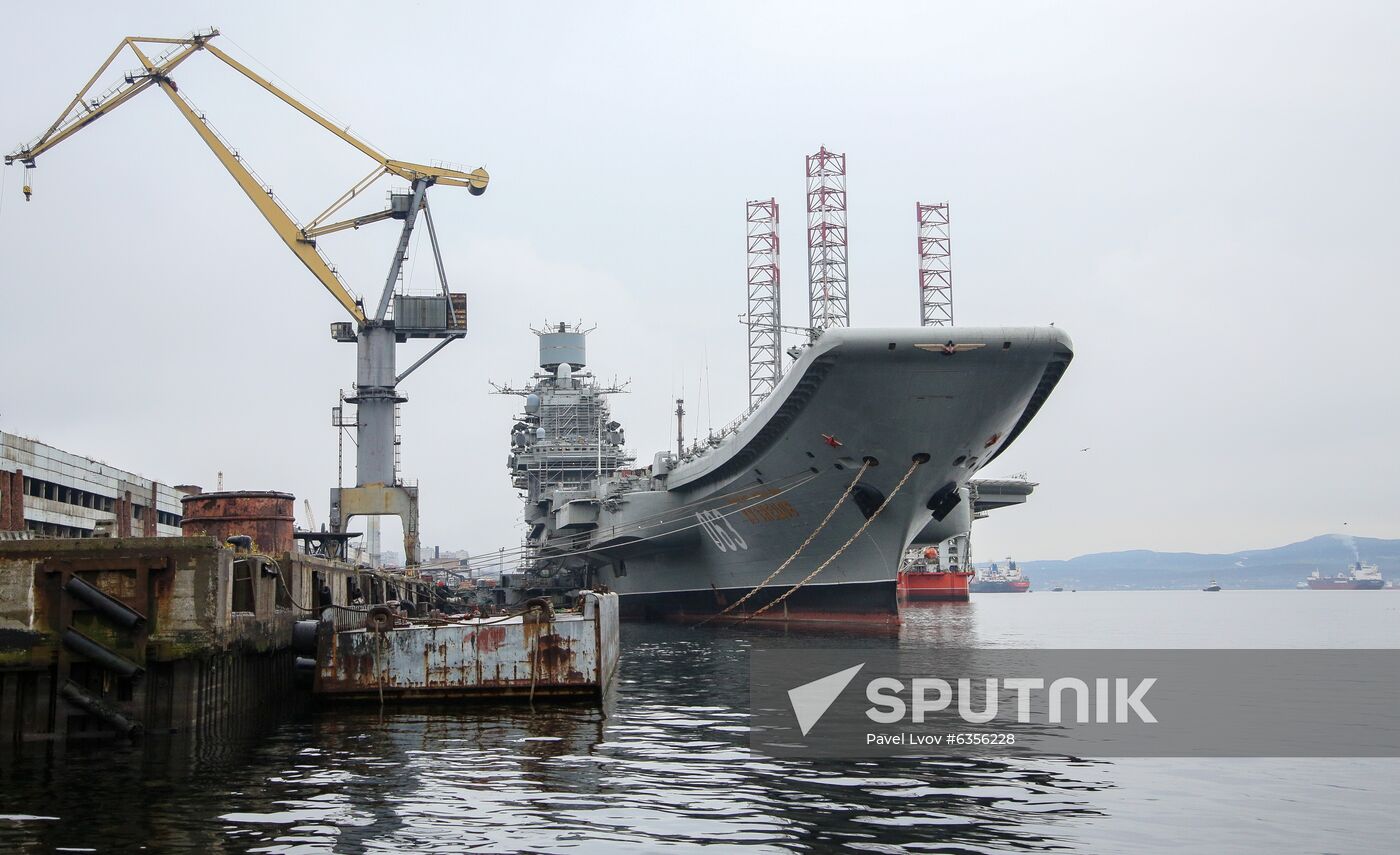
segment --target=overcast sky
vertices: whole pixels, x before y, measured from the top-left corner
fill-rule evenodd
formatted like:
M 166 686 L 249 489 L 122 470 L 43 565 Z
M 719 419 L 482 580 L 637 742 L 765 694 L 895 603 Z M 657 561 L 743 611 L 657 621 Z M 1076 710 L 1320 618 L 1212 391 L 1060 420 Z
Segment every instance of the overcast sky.
M 1330 531 L 1400 537 L 1398 285 L 1400 200 L 1400 15 L 1392 3 L 814 4 L 248 4 L 51 4 L 4 40 L 0 138 L 7 152 L 40 133 L 123 35 L 176 36 L 213 23 L 226 51 L 278 75 L 393 158 L 487 166 L 492 188 L 480 199 L 446 186 L 431 194 L 453 289 L 470 293 L 472 331 L 405 382 L 403 470 L 421 482 L 423 542 L 484 552 L 519 542 L 519 503 L 504 470 L 515 399 L 489 395 L 488 380 L 524 382 L 533 368 L 537 343 L 527 327 L 556 319 L 591 323 L 590 367 L 632 383 L 613 405 L 642 461 L 672 442 L 674 397 L 686 397 L 691 429 L 725 424 L 745 406 L 744 200 L 774 195 L 783 207 L 785 322 L 806 321 L 802 157 L 821 145 L 848 154 L 851 312 L 855 325 L 917 324 L 914 202 L 951 201 L 955 315 L 959 325 L 1050 324 L 1071 332 L 1078 356 L 1046 408 L 985 476 L 1025 472 L 1040 485 L 1028 506 L 996 513 L 975 531 L 977 557 L 1059 558 L 1122 547 L 1216 552 L 1275 545 Z M 281 243 L 162 94 L 149 91 L 40 159 L 33 202 L 22 202 L 19 167 L 5 169 L 0 205 L 0 427 L 170 482 L 287 491 L 310 498 L 323 522 L 337 455 L 329 408 L 353 379 L 354 347 L 330 341 L 327 324 L 347 317 Z M 194 57 L 173 76 L 301 219 L 310 219 L 373 164 L 206 55 Z M 322 240 L 322 247 L 361 295 L 380 289 L 398 227 L 383 225 Z M 435 287 L 426 242 L 408 265 L 415 290 Z M 424 346 L 401 348 L 402 366 Z

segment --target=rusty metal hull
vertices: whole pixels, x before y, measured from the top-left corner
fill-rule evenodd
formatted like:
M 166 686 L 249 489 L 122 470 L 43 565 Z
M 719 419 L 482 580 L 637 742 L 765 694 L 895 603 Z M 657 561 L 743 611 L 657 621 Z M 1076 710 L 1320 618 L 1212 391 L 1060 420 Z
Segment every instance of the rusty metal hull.
M 464 698 L 555 697 L 601 697 L 616 671 L 619 647 L 617 595 L 588 593 L 581 610 L 538 619 L 534 615 L 415 624 L 377 632 L 364 626 L 364 615 L 343 610 L 323 626 L 320 637 L 314 691 L 324 699 L 378 699 L 411 700 Z

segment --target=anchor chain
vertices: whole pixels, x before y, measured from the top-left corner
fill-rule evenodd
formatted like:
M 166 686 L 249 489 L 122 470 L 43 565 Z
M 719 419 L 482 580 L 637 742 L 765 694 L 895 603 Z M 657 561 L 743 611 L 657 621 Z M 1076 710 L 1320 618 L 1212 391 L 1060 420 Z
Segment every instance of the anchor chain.
M 739 621 L 744 623 L 760 615 L 783 602 L 800 588 L 814 578 L 833 562 L 861 536 L 900 491 L 916 469 L 926 461 L 926 456 L 915 457 L 910 467 L 892 491 L 876 510 L 844 544 L 823 563 L 777 598 Z
M 698 628 L 729 613 L 750 599 L 791 564 L 822 531 L 851 494 L 854 488 L 871 465 L 868 457 L 857 472 L 852 480 L 822 521 L 783 563 L 745 595 L 721 611 L 706 618 L 691 628 Z

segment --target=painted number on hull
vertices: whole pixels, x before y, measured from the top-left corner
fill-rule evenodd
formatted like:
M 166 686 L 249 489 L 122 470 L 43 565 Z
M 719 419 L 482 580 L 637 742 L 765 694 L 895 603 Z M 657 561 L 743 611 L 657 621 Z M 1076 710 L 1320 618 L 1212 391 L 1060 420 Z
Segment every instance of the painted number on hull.
M 694 514 L 717 548 L 723 552 L 743 550 L 749 549 L 746 542 L 723 515 L 714 510 L 703 510 Z

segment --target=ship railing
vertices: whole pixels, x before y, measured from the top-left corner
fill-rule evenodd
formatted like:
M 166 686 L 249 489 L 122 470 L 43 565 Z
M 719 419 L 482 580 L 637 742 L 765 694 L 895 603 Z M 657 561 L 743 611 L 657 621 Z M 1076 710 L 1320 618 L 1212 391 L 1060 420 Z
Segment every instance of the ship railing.
M 762 399 L 752 404 L 739 415 L 723 426 L 717 431 L 711 431 L 704 440 L 698 440 L 681 454 L 682 461 L 696 458 L 719 446 L 725 438 L 737 432 L 749 419 L 763 403 Z

